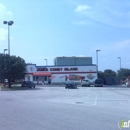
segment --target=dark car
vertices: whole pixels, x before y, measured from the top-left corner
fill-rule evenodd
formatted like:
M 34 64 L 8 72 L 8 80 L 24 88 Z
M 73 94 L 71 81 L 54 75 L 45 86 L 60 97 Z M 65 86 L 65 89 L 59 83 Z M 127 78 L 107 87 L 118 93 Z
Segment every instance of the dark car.
M 66 88 L 70 89 L 68 88 L 77 89 L 77 84 L 76 83 L 71 81 L 67 81 L 66 84 L 65 88 L 68 89 Z
M 97 87 L 103 87 L 103 80 L 101 79 L 96 79 L 94 84 L 96 88 Z
M 35 83 L 34 83 L 31 81 L 24 81 L 21 86 L 22 87 L 28 87 L 33 88 L 31 87 L 35 88 Z

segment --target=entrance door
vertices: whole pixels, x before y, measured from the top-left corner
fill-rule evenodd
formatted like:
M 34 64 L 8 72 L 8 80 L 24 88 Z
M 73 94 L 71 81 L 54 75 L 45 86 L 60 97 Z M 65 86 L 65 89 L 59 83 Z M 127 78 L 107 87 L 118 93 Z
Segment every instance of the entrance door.
M 28 76 L 27 79 L 27 81 L 30 81 L 30 76 Z

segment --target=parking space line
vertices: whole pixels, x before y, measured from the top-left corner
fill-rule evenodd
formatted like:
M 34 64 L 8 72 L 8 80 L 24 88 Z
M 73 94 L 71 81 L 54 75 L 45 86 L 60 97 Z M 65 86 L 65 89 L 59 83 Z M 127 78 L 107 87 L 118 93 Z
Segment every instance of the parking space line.
M 97 105 L 98 94 L 96 97 L 93 105 Z

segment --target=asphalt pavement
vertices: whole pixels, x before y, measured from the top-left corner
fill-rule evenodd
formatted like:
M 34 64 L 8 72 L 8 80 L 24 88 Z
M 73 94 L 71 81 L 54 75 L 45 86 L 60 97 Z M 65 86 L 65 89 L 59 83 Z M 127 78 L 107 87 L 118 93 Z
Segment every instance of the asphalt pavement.
M 116 86 L 94 87 L 78 87 L 78 89 L 66 89 L 63 87 L 46 87 L 48 86 L 42 87 L 38 86 L 34 89 L 25 90 L 17 91 L 0 91 L 0 130 L 119 130 L 118 125 L 120 125 L 122 118 L 126 121 L 130 120 L 130 88 L 126 88 L 125 86 Z

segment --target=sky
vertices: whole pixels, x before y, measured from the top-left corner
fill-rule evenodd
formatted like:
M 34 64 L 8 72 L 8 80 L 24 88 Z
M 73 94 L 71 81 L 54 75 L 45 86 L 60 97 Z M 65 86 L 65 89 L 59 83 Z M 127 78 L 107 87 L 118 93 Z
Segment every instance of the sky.
M 68 56 L 93 57 L 93 64 L 96 64 L 96 50 L 100 50 L 98 53 L 98 70 L 103 71 L 106 69 L 111 69 L 115 71 L 120 70 L 120 59 L 117 58 L 121 56 L 121 68 L 130 68 L 130 0 L 79 0 L 0 0 L 0 53 L 3 53 L 4 49 L 8 49 L 8 26 L 2 23 L 4 21 L 8 21 L 12 20 L 14 23 L 10 28 L 10 54 L 13 55 L 19 56 L 24 59 L 28 63 L 33 63 L 40 66 L 42 65 L 46 65 L 46 61 L 43 59 L 47 59 L 49 65 L 54 65 L 54 57 L 64 56 Z

